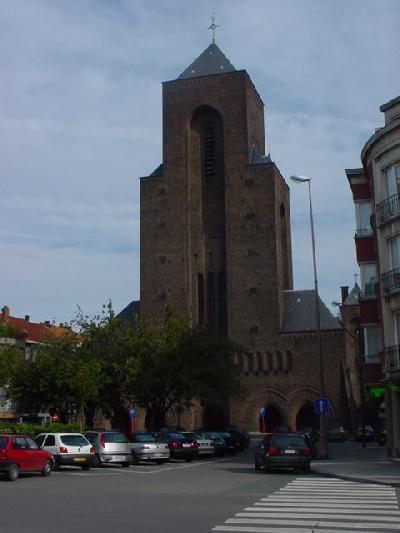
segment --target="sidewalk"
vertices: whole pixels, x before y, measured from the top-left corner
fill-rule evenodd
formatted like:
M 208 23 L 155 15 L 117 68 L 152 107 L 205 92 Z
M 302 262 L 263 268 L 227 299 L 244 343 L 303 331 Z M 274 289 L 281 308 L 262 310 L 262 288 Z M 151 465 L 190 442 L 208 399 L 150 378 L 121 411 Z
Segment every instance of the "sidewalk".
M 362 448 L 362 443 L 356 442 L 347 442 L 343 443 L 329 443 L 329 460 L 313 460 L 311 466 L 312 472 L 321 475 L 337 477 L 342 479 L 363 482 L 375 483 L 400 487 L 400 462 L 388 459 L 386 455 L 386 448 L 378 446 L 376 443 L 366 443 L 366 448 Z

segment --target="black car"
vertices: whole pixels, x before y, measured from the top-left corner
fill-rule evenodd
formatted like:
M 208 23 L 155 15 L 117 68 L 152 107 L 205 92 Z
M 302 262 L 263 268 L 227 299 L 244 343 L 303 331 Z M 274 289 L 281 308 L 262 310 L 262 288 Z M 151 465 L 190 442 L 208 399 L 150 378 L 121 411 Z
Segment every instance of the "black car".
M 235 426 L 231 426 L 226 428 L 226 431 L 232 435 L 235 440 L 239 442 L 239 447 L 242 451 L 249 447 L 250 443 L 250 438 L 249 434 L 240 428 L 239 428 Z
M 182 459 L 187 462 L 191 462 L 198 454 L 198 443 L 192 439 L 186 438 L 179 432 L 166 432 L 157 432 L 153 434 L 155 438 L 155 442 L 162 442 L 167 443 L 170 451 L 170 459 Z
M 224 455 L 224 454 L 228 452 L 228 447 L 226 442 L 224 438 L 219 433 L 211 431 L 202 432 L 206 437 L 211 439 L 214 443 L 214 445 L 215 455 L 220 457 Z
M 213 433 L 216 433 L 220 435 L 225 441 L 227 448 L 227 450 L 226 450 L 229 454 L 233 454 L 240 449 L 240 440 L 228 432 L 224 431 L 216 431 Z
M 304 435 L 297 433 L 273 433 L 266 436 L 257 447 L 255 451 L 255 469 L 258 470 L 264 469 L 264 473 L 268 473 L 274 468 L 289 468 L 300 469 L 306 473 L 310 472 L 310 467 L 312 452 Z

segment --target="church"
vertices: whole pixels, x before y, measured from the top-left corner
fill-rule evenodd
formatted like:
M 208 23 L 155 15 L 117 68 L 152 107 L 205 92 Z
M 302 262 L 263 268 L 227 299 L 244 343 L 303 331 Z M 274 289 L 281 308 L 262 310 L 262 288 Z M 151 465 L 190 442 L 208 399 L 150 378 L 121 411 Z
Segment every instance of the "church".
M 287 426 L 293 429 L 318 425 L 312 403 L 319 394 L 319 371 L 312 290 L 293 290 L 289 187 L 277 166 L 265 152 L 264 103 L 246 70 L 237 70 L 215 43 L 215 39 L 176 79 L 162 83 L 163 147 L 162 162 L 151 174 L 140 179 L 140 268 L 140 315 L 143 319 L 162 320 L 166 301 L 172 301 L 177 312 L 188 315 L 193 325 L 206 324 L 213 332 L 245 347 L 247 355 L 238 357 L 241 384 L 246 392 L 244 397 L 231 399 L 228 406 L 195 407 L 179 416 L 179 422 L 188 429 L 210 426 L 237 425 L 249 431 L 260 430 L 260 412 L 265 409 L 266 431 L 279 426 Z M 326 393 L 330 401 L 330 423 L 348 424 L 349 401 L 357 404 L 357 371 L 352 357 L 354 340 L 320 300 L 321 333 Z M 172 413 L 170 423 L 178 423 Z

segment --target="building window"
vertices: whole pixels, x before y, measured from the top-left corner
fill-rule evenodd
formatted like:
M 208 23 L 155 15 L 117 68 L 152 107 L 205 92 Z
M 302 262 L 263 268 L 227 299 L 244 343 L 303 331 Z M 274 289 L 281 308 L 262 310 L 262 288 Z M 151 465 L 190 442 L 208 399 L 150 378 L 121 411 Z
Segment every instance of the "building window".
M 276 352 L 277 360 L 277 370 L 279 371 L 283 371 L 283 357 L 281 352 L 279 351 Z
M 159 301 L 164 302 L 166 301 L 166 296 L 167 298 L 166 291 L 165 293 L 164 291 L 160 293 L 159 296 Z
M 395 345 L 400 345 L 400 311 L 394 313 L 395 331 L 394 329 Z
M 366 326 L 363 328 L 364 338 L 364 362 L 369 363 L 375 362 L 379 362 L 379 354 L 382 350 L 381 339 L 381 330 L 380 326 Z
M 400 164 L 396 164 L 389 167 L 385 172 L 386 188 L 387 193 L 387 197 L 390 197 L 400 192 Z
M 167 256 L 163 255 L 164 256 L 159 256 L 159 263 L 162 264 L 166 264 L 167 262 Z
M 251 295 L 255 295 L 257 292 L 257 287 L 251 287 L 248 289 L 248 293 Z
M 209 126 L 204 129 L 204 175 L 207 177 L 211 177 L 215 176 L 215 140 L 214 127 Z
M 258 326 L 251 326 L 249 330 L 251 334 L 255 334 L 258 333 Z
M 246 215 L 246 219 L 249 220 L 254 220 L 255 218 L 255 213 L 253 212 L 248 212 Z
M 256 250 L 254 249 L 248 249 L 248 254 L 246 255 L 251 256 L 255 256 L 256 254 Z
M 253 178 L 246 178 L 245 181 L 245 186 L 251 186 L 255 183 L 254 182 Z
M 166 222 L 167 221 L 163 220 L 159 223 L 159 228 L 162 229 L 166 228 Z
M 372 298 L 376 296 L 375 288 L 376 286 L 376 263 L 360 263 L 360 269 L 361 285 L 362 295 L 367 298 L 370 297 Z
M 293 355 L 291 351 L 287 351 L 286 354 L 287 358 L 286 363 L 287 363 L 286 366 L 287 370 L 290 371 L 293 369 Z
M 248 359 L 248 371 L 249 373 L 253 373 L 254 371 L 254 354 L 250 353 L 247 355 Z
M 263 354 L 258 352 L 256 355 L 257 359 L 257 369 L 259 372 L 263 372 L 264 370 Z
M 371 214 L 372 214 L 371 202 L 367 201 L 361 202 L 355 202 L 356 222 L 356 237 L 368 237 L 372 235 L 372 231 L 370 223 Z
M 268 371 L 272 371 L 274 366 L 273 355 L 272 353 L 268 352 L 267 353 L 267 361 Z
M 390 261 L 391 270 L 397 269 L 400 268 L 400 236 L 396 236 L 396 237 L 389 239 Z

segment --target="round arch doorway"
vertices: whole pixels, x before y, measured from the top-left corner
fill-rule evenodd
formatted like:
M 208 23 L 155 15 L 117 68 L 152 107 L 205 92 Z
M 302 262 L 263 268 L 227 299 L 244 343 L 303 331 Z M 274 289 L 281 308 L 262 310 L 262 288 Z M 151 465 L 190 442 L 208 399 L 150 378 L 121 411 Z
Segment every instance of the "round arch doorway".
M 272 404 L 267 404 L 265 407 L 265 431 L 268 433 L 273 432 L 275 428 L 279 426 L 283 426 L 285 423 L 284 415 L 279 408 Z M 260 415 L 259 428 L 260 432 L 263 432 L 263 425 L 262 420 Z
M 299 430 L 311 428 L 313 430 L 318 429 L 319 425 L 319 417 L 315 414 L 313 404 L 307 401 L 300 409 L 297 414 L 296 419 L 296 429 Z

